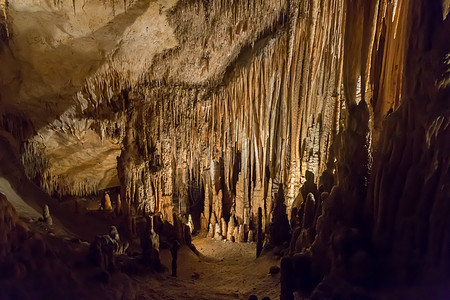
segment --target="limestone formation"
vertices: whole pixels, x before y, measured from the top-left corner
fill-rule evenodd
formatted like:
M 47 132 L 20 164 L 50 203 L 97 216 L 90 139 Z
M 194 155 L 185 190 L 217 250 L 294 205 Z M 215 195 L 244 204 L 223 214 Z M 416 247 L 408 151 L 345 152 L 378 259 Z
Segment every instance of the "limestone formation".
M 144 265 L 158 271 L 162 271 L 162 266 L 160 261 L 159 248 L 160 245 L 159 236 L 154 230 L 154 226 L 155 226 L 153 217 L 146 217 L 147 224 L 146 229 L 141 236 L 140 241 L 142 251 L 142 255 L 141 260 Z
M 183 240 L 185 244 L 189 247 L 193 247 L 192 242 L 192 236 L 190 231 L 190 227 L 187 225 L 185 225 L 184 228 L 184 235 Z M 195 247 L 194 248 L 195 250 Z
M 150 230 L 150 234 L 152 245 L 153 248 L 157 251 L 159 251 L 160 245 L 159 235 L 155 232 L 154 227 L 155 227 L 154 216 L 150 217 L 150 225 L 149 223 Z
M 208 230 L 208 221 L 205 216 L 204 213 L 202 213 L 200 218 L 201 230 L 207 232 Z
M 302 225 L 303 215 L 301 219 L 299 216 L 298 207 L 294 206 L 293 206 L 291 211 L 290 224 L 292 230 L 295 230 L 295 228 L 299 227 Z M 302 202 L 301 208 L 304 210 L 304 205 Z M 295 201 L 294 202 L 295 204 Z
M 120 238 L 117 228 L 115 226 L 111 226 L 110 228 L 110 232 L 109 234 L 112 239 L 118 243 L 120 242 Z
M 327 168 L 325 169 L 320 177 L 319 182 L 319 194 L 326 192 L 328 193 L 332 191 L 331 190 L 334 184 L 334 173 L 333 175 L 334 169 L 334 165 L 331 161 L 327 163 Z
M 85 244 L 75 244 L 70 241 L 32 231 L 32 227 L 23 222 L 20 217 L 20 211 L 15 209 L 13 205 L 14 201 L 13 196 L 0 193 L 0 250 L 1 280 L 0 299 L 32 299 L 46 294 L 50 298 L 64 298 L 69 294 L 76 298 L 89 298 L 92 294 L 85 289 L 73 284 L 74 281 L 79 281 L 83 279 L 70 264 L 74 258 L 83 266 L 82 272 L 89 272 L 92 277 L 92 267 L 84 263 L 85 255 L 87 249 Z M 55 251 L 61 251 L 60 245 L 64 245 L 64 256 L 54 255 Z M 83 247 L 83 254 L 77 251 Z M 29 286 L 27 289 L 23 289 L 24 285 Z M 94 285 L 98 285 L 96 279 Z
M 214 238 L 217 240 L 222 240 L 222 236 L 221 227 L 219 223 L 216 223 L 215 226 L 214 234 Z
M 187 224 L 189 228 L 190 233 L 192 234 L 193 230 L 194 230 L 194 226 L 192 218 L 192 216 L 190 213 L 188 216 L 188 222 Z
M 314 228 L 311 227 L 307 229 L 301 229 L 295 242 L 294 251 L 294 253 L 300 253 L 305 251 L 303 250 L 308 250 L 308 249 L 312 244 L 314 240 L 315 236 L 315 232 Z
M 181 216 L 180 216 L 174 212 L 172 217 L 173 219 L 173 224 L 175 236 L 175 238 L 179 243 L 184 244 L 186 243 L 185 238 L 187 234 L 189 239 L 190 239 L 190 236 L 189 232 L 186 232 L 186 224 L 182 221 Z
M 127 215 L 129 216 L 126 216 L 127 225 L 127 229 L 131 236 L 132 235 L 136 235 L 137 231 L 136 224 L 136 217 L 131 215 Z
M 313 194 L 309 193 L 306 198 L 304 209 L 303 221 L 302 228 L 307 229 L 308 229 L 313 226 L 315 215 L 315 199 Z
M 305 176 L 306 180 L 301 189 L 301 192 L 304 200 L 305 200 L 310 192 L 314 197 L 317 197 L 318 190 L 317 189 L 317 185 L 315 184 L 314 173 L 310 172 L 312 171 L 307 170 L 305 174 Z
M 224 218 L 221 218 L 221 234 L 224 239 L 228 238 L 227 237 L 227 223 Z
M 230 219 L 228 223 L 227 234 L 227 240 L 230 241 L 231 241 L 231 238 L 234 237 L 235 226 L 235 222 L 233 214 L 231 217 L 230 215 Z
M 211 213 L 211 208 L 210 191 L 208 183 L 206 181 L 205 188 L 205 195 L 204 204 L 204 208 L 203 212 L 206 219 L 206 220 L 211 221 L 212 216 Z
M 344 295 L 339 286 L 351 289 L 357 278 L 366 278 L 362 267 L 369 260 L 380 265 L 370 282 L 400 284 L 439 278 L 447 280 L 450 275 L 449 168 L 450 115 L 449 0 L 271 0 L 261 1 L 185 0 L 125 1 L 119 6 L 117 1 L 70 1 L 0 0 L 0 179 L 6 179 L 19 196 L 37 208 L 48 202 L 58 226 L 82 224 L 83 211 L 73 218 L 53 198 L 65 201 L 70 197 L 94 197 L 104 191 L 120 191 L 113 214 L 110 196 L 101 197 L 101 222 L 120 223 L 132 240 L 140 231 L 142 216 L 161 215 L 161 225 L 174 224 L 171 239 L 189 243 L 194 223 L 205 235 L 241 242 L 256 235 L 257 249 L 261 249 L 261 240 L 267 237 L 276 254 L 292 256 L 282 258 L 281 299 L 292 299 L 295 291 L 302 298 L 333 298 L 332 291 Z M 115 238 L 100 236 L 91 245 L 92 254 L 104 269 L 114 268 L 114 257 L 109 254 Z M 7 220 L 0 220 L 0 241 L 7 240 L 12 222 L 8 212 Z M 148 257 L 156 246 L 148 231 L 143 244 Z M 28 283 L 11 287 L 19 293 L 37 285 Z M 11 268 L 17 276 L 25 272 L 16 260 Z M 103 271 L 104 282 L 117 280 Z M 188 229 L 180 216 L 190 216 Z M 44 219 L 49 225 L 50 214 L 44 210 Z M 12 250 L 1 244 L 0 253 Z M 324 279 L 311 296 L 314 285 Z
M 209 238 L 214 238 L 215 232 L 215 224 L 214 226 L 211 222 L 209 225 L 209 228 L 207 236 Z
M 117 230 L 116 226 L 111 226 L 109 235 L 100 235 L 96 236 L 94 241 L 91 244 L 89 250 L 90 259 L 95 265 L 100 267 L 107 271 L 112 271 L 115 267 L 115 254 L 117 254 L 120 248 L 120 237 Z
M 250 243 L 254 242 L 254 232 L 253 230 L 249 230 L 248 233 L 247 242 Z
M 290 254 L 293 254 L 297 252 L 296 250 L 297 248 L 297 242 L 302 231 L 302 228 L 300 227 L 298 227 L 293 230 L 291 239 L 289 247 L 289 250 Z M 300 250 L 302 250 L 301 248 Z
M 110 211 L 113 209 L 112 206 L 110 197 L 108 192 L 105 192 L 104 196 L 102 197 L 101 204 L 101 210 L 105 210 Z
M 115 214 L 118 216 L 122 215 L 122 205 L 120 197 L 120 193 L 119 195 L 118 193 L 116 203 L 114 210 Z
M 240 240 L 240 226 L 235 226 L 234 228 L 234 232 L 233 237 L 235 242 L 239 242 Z
M 263 222 L 262 209 L 260 206 L 258 209 L 257 225 L 256 236 L 257 247 L 256 245 L 256 257 L 259 257 L 262 251 L 264 239 L 263 226 Z
M 216 218 L 216 222 L 218 222 L 220 226 L 220 224 L 222 216 L 222 205 L 223 207 L 222 198 L 223 198 L 222 194 L 222 190 L 221 191 L 220 189 L 218 193 L 214 195 L 213 200 L 214 214 Z
M 329 196 L 329 193 L 327 192 L 323 192 L 319 197 L 318 201 L 316 201 L 315 215 L 314 220 L 314 225 L 313 223 L 314 228 L 316 228 L 318 219 L 322 214 L 323 212 L 322 206 Z
M 284 202 L 285 199 L 283 189 L 284 188 L 280 187 L 277 195 L 275 207 L 273 213 L 272 222 L 270 225 L 270 242 L 274 245 L 278 246 L 290 240 L 290 227 L 286 212 L 286 206 Z
M 236 240 L 240 243 L 246 242 L 245 241 L 245 232 L 244 225 L 239 225 L 238 230 L 239 230 L 238 233 L 238 240 Z
M 45 223 L 46 221 L 47 225 L 53 225 L 53 220 L 50 214 L 49 208 L 48 205 L 45 205 L 43 209 L 43 219 Z
M 210 225 L 211 223 L 214 227 L 216 224 L 217 223 L 218 223 L 215 213 L 212 213 L 211 216 L 210 221 Z M 220 227 L 220 224 L 219 225 Z

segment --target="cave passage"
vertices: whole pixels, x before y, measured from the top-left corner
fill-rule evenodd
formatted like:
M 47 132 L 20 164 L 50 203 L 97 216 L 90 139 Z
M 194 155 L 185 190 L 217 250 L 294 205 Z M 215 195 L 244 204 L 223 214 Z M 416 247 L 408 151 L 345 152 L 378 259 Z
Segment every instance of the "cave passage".
M 0 0 L 0 299 L 282 299 L 450 299 L 450 0 L 195 0 L 70 1 Z

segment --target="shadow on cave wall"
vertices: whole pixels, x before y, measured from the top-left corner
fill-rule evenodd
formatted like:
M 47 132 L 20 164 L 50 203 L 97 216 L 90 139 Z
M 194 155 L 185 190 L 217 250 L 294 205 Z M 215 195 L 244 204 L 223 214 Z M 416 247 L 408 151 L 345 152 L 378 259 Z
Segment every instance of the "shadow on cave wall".
M 20 108 L 15 107 L 7 104 L 8 100 L 0 94 L 0 98 L 4 103 L 4 111 L 0 111 L 2 115 L 0 125 L 2 129 L 10 133 L 15 137 L 21 140 L 26 140 L 34 136 L 39 129 L 47 125 L 52 123 L 68 110 L 75 103 L 68 101 L 58 101 L 65 97 L 70 98 L 79 90 L 83 88 L 82 84 L 81 86 L 74 86 L 71 90 L 66 87 L 60 89 L 61 94 L 56 95 L 53 93 L 40 95 L 40 99 L 45 99 L 46 108 L 51 110 L 45 114 L 33 115 L 28 115 L 20 112 Z M 112 30 L 116 32 L 116 40 L 108 43 L 116 45 L 120 42 L 121 36 L 129 26 L 131 26 L 146 10 L 153 1 L 149 0 L 137 2 L 125 12 L 115 16 L 105 25 L 88 35 L 80 37 L 70 41 L 71 45 L 80 45 L 87 41 L 100 40 L 105 36 L 109 36 Z M 92 58 L 88 64 L 90 67 L 87 73 L 83 77 L 87 78 L 96 73 L 101 66 L 104 58 L 104 53 L 97 53 L 98 51 L 85 52 L 79 49 L 75 49 L 66 43 L 47 51 L 39 53 L 42 57 L 48 57 L 50 60 L 62 53 L 70 53 L 70 59 L 74 61 L 88 62 L 88 58 Z M 104 106 L 93 106 L 85 112 L 88 115 L 102 116 L 102 109 L 111 109 Z M 37 12 L 21 12 L 21 15 L 24 19 L 33 17 Z M 8 47 L 8 39 L 6 42 L 2 39 L 0 42 L 0 49 Z M 113 104 L 113 110 L 117 110 L 125 108 L 122 104 L 117 105 Z M 123 101 L 128 99 L 120 94 L 115 100 Z M 21 81 L 22 75 L 19 74 L 17 80 Z M 20 60 L 15 63 L 21 64 Z

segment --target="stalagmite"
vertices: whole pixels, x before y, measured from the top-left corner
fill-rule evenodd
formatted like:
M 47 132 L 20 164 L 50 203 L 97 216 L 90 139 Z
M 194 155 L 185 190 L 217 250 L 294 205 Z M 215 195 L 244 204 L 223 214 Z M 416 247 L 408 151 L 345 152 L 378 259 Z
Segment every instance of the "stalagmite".
M 112 210 L 112 206 L 110 197 L 108 193 L 109 192 L 105 192 L 101 200 L 101 204 L 100 209 L 103 210 Z
M 236 215 L 237 223 L 240 225 L 244 223 L 244 189 L 245 187 L 242 173 L 238 173 L 238 180 L 236 184 Z
M 235 226 L 233 235 L 234 239 L 235 242 L 239 242 L 240 238 L 240 226 Z
M 190 213 L 188 216 L 188 221 L 187 225 L 189 228 L 189 232 L 192 234 L 194 230 L 194 226 L 192 218 L 192 216 Z
M 303 222 L 302 226 L 304 229 L 308 229 L 313 226 L 314 219 L 315 215 L 315 201 L 313 193 L 309 193 L 306 198 L 304 211 Z
M 45 205 L 43 209 L 43 218 L 44 222 L 46 222 L 49 226 L 53 225 L 53 220 L 50 214 L 49 208 L 48 205 Z
M 217 219 L 217 223 L 218 221 L 220 224 L 220 219 L 222 216 L 222 209 L 223 205 L 222 200 L 223 196 L 222 195 L 222 190 L 218 190 L 220 191 L 213 197 L 214 213 Z
M 158 251 L 159 251 L 160 246 L 160 242 L 159 235 L 155 232 L 154 227 L 155 229 L 154 216 L 150 217 L 150 231 L 152 243 L 152 247 Z
M 221 218 L 221 234 L 224 239 L 228 238 L 227 237 L 227 223 L 224 218 Z
M 254 232 L 253 230 L 249 230 L 248 233 L 247 242 L 250 243 L 254 242 Z
M 117 197 L 115 208 L 114 210 L 116 215 L 119 216 L 122 214 L 122 205 L 120 197 L 120 194 L 118 194 Z
M 272 244 L 277 246 L 281 245 L 285 242 L 289 241 L 290 237 L 290 227 L 286 212 L 286 206 L 284 202 L 285 201 L 283 188 L 281 186 L 277 194 L 275 207 L 273 213 L 272 222 L 270 225 L 270 240 Z
M 257 244 L 256 249 L 256 257 L 259 257 L 262 251 L 264 239 L 263 224 L 262 209 L 260 206 L 258 209 L 257 225 L 256 234 L 256 240 Z
M 211 222 L 209 225 L 209 228 L 207 236 L 209 238 L 214 238 L 215 234 L 215 224 L 214 226 Z
M 146 219 L 147 223 L 145 231 L 141 237 L 140 244 L 141 242 L 142 256 L 142 261 L 144 265 L 151 267 L 158 271 L 160 271 L 162 267 L 160 260 L 159 249 L 160 244 L 159 243 L 159 237 L 154 230 L 154 222 L 153 217 L 147 217 Z
M 206 183 L 205 186 L 205 195 L 204 206 L 204 210 L 203 212 L 206 219 L 206 220 L 210 221 L 210 220 L 212 217 L 210 209 L 211 206 L 209 192 L 210 194 L 209 187 L 208 183 Z
M 227 234 L 227 239 L 228 241 L 232 241 L 232 237 L 234 242 L 235 238 L 234 240 L 235 225 L 235 222 L 233 214 L 231 217 L 230 215 L 230 219 L 228 223 Z
M 319 195 L 323 192 L 327 192 L 327 193 L 331 192 L 334 182 L 333 169 L 333 165 L 330 161 L 328 164 L 327 162 L 327 169 L 323 171 L 322 175 L 320 176 L 319 183 Z
M 210 220 L 210 224 L 214 226 L 215 228 L 215 224 L 218 223 L 215 213 L 212 213 L 211 216 Z
M 208 221 L 205 216 L 204 213 L 202 213 L 200 218 L 201 230 L 204 231 L 208 231 Z
M 245 242 L 245 232 L 244 225 L 239 225 L 238 230 L 238 237 L 237 241 L 240 243 L 241 243 Z
M 450 98 L 449 0 L 294 0 L 226 1 L 222 0 L 134 1 L 120 5 L 113 1 L 65 1 L 0 0 L 0 179 L 5 179 L 24 201 L 34 207 L 50 204 L 55 223 L 45 205 L 42 219 L 57 232 L 72 231 L 71 225 L 91 222 L 119 224 L 129 238 L 133 254 L 136 234 L 141 234 L 143 263 L 159 266 L 159 230 L 162 248 L 178 240 L 195 250 L 191 235 L 200 225 L 200 238 L 256 243 L 256 256 L 260 255 L 266 239 L 266 251 L 281 255 L 281 299 L 308 298 L 364 298 L 355 286 L 372 287 L 448 279 L 450 267 L 449 176 Z M 9 233 L 14 231 L 15 216 L 6 205 L 5 220 L 0 219 L 0 262 L 5 278 L 12 274 L 25 282 L 10 288 L 20 294 L 8 298 L 33 298 L 20 295 L 35 285 L 22 269 L 35 266 L 9 254 Z M 90 253 L 97 266 L 102 267 L 102 289 L 122 276 L 108 273 L 114 266 L 118 238 L 111 232 L 91 242 Z M 127 276 L 134 277 L 133 257 L 118 258 L 119 272 L 126 269 L 122 285 L 128 287 Z M 204 241 L 226 249 L 254 249 L 249 245 Z M 59 199 L 61 207 L 74 201 L 77 214 L 60 208 L 51 198 Z M 89 199 L 101 199 L 100 209 L 92 211 Z M 27 248 L 53 255 L 35 239 L 37 246 Z M 162 220 L 144 228 L 143 217 Z M 90 231 L 102 227 L 85 225 L 74 231 Z M 160 298 L 171 298 L 172 290 L 166 289 Z M 112 214 L 111 195 L 118 194 Z M 74 251 L 82 252 L 83 243 L 78 243 Z M 240 288 L 235 297 L 244 297 Z M 197 273 L 192 279 L 205 279 Z M 85 282 L 75 278 L 66 282 Z
M 215 226 L 214 234 L 214 238 L 217 240 L 222 240 L 222 236 L 221 227 L 219 223 L 216 223 Z

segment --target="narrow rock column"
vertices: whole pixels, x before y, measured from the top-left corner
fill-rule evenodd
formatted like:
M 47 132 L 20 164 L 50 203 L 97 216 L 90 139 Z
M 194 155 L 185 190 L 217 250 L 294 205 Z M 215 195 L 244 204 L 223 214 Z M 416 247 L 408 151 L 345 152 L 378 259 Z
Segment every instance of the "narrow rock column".
M 49 209 L 48 205 L 44 205 L 43 212 L 43 219 L 45 223 L 46 221 L 47 225 L 53 225 L 53 221 L 49 211 Z

